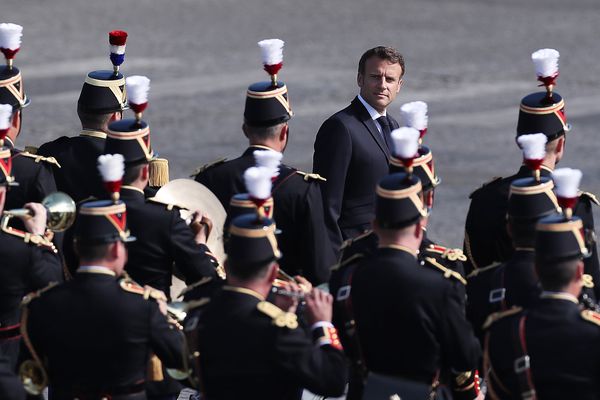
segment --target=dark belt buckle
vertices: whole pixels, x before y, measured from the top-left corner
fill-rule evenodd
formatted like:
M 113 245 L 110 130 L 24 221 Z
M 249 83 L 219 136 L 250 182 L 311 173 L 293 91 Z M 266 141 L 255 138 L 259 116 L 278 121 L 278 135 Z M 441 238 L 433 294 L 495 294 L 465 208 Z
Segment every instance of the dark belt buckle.
M 490 291 L 489 298 L 489 302 L 492 303 L 500 302 L 500 301 L 504 300 L 505 296 L 506 289 L 504 288 L 497 288 L 499 289 L 494 289 Z
M 514 361 L 514 371 L 518 374 L 523 372 L 529 369 L 530 367 L 530 357 L 527 355 L 524 356 L 519 358 Z

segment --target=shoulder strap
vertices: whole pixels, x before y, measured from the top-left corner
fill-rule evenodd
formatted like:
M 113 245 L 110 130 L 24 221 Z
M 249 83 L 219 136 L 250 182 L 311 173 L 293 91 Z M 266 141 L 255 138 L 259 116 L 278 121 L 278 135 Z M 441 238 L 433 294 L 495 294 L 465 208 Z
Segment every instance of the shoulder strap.
M 593 203 L 597 205 L 600 205 L 600 203 L 596 196 L 596 195 L 590 192 L 582 191 L 579 194 L 580 196 L 588 199 Z
M 194 177 L 199 174 L 213 167 L 221 164 L 227 161 L 227 157 L 223 157 L 209 163 L 203 165 L 195 169 L 190 176 L 190 177 Z
M 489 328 L 492 324 L 501 319 L 518 313 L 522 311 L 522 307 L 518 307 L 516 306 L 507 310 L 490 314 L 485 322 L 482 327 L 485 330 Z
M 431 257 L 424 257 L 425 261 L 429 263 L 431 265 L 435 267 L 442 272 L 443 272 L 443 276 L 448 279 L 453 278 L 465 285 L 467 284 L 467 282 L 459 273 L 448 268 L 439 263 L 435 258 Z
M 296 329 L 298 326 L 297 316 L 292 313 L 285 312 L 275 305 L 266 301 L 262 301 L 257 304 L 257 309 L 271 318 L 274 325 L 281 328 L 286 327 L 290 329 Z
M 167 301 L 165 294 L 158 290 L 148 286 L 147 287 L 143 287 L 139 285 L 135 282 L 129 278 L 123 278 L 119 280 L 120 286 L 124 291 L 140 295 L 146 300 L 152 299 L 155 300 L 162 300 Z
M 596 325 L 600 326 L 600 313 L 590 310 L 585 309 L 587 310 L 582 310 L 580 314 L 583 319 Z
M 56 166 L 61 169 L 61 165 L 58 162 L 54 157 L 46 157 L 39 155 L 33 154 L 29 152 L 25 151 L 19 153 L 14 156 L 20 156 L 27 157 L 35 160 L 33 161 L 37 163 L 38 163 L 42 161 Z
M 282 165 L 280 168 L 280 173 L 276 180 L 273 183 L 272 193 L 275 193 L 278 188 L 279 188 L 297 172 L 297 170 L 291 167 Z
M 301 171 L 297 170 L 296 173 L 302 176 L 305 181 L 315 180 L 322 181 L 327 181 L 327 179 L 316 173 L 308 173 Z

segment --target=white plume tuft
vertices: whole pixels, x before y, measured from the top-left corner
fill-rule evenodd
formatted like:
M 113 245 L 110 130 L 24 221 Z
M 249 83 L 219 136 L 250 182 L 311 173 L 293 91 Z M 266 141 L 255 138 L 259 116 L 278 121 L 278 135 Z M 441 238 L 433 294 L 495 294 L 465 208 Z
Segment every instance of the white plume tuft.
M 279 166 L 281 162 L 283 155 L 282 153 L 272 150 L 257 150 L 253 152 L 256 163 L 258 167 L 263 167 L 268 168 L 271 172 L 271 176 L 277 176 L 279 172 Z
M 528 160 L 536 160 L 543 159 L 546 153 L 545 148 L 547 141 L 547 136 L 542 133 L 537 133 L 535 134 L 531 134 L 519 136 L 517 139 L 517 141 L 523 152 L 524 158 Z
M 421 131 L 427 128 L 428 124 L 428 114 L 427 116 L 428 108 L 427 103 L 420 101 L 413 101 L 415 102 L 406 103 L 402 105 L 400 109 L 403 120 L 406 126 L 414 128 Z
M 272 177 L 270 169 L 263 167 L 251 167 L 244 172 L 244 181 L 249 195 L 257 199 L 266 199 L 271 197 L 271 192 L 272 184 L 271 177 Z
M 559 71 L 558 62 L 560 54 L 557 50 L 553 49 L 546 48 L 535 51 L 531 56 L 532 60 L 534 63 L 537 76 L 542 77 L 551 77 L 557 75 L 558 71 Z
M 104 182 L 112 182 L 119 181 L 122 179 L 124 172 L 124 157 L 120 154 L 107 154 L 105 155 L 100 155 L 98 158 L 98 168 L 101 174 L 102 178 Z
M 0 48 L 3 48 L 13 50 L 19 49 L 21 45 L 21 40 L 23 27 L 19 25 L 11 23 L 0 23 Z
M 278 64 L 283 62 L 283 49 L 285 42 L 279 39 L 266 39 L 258 42 L 261 52 L 263 64 L 268 65 L 273 65 Z
M 569 198 L 573 198 L 577 197 L 578 193 L 579 185 L 582 177 L 582 173 L 579 169 L 563 168 L 559 168 L 552 172 L 552 177 L 554 182 L 555 188 L 555 192 L 558 197 Z
M 0 104 L 0 129 L 7 129 L 10 127 L 11 123 L 11 117 L 13 112 L 13 108 L 11 105 L 7 104 Z
M 418 141 L 420 136 L 420 132 L 416 129 L 411 127 L 403 127 L 396 129 L 391 132 L 391 137 L 393 141 L 395 153 L 396 156 L 402 158 L 409 158 L 413 157 L 417 154 L 419 143 L 418 145 Z
M 148 102 L 148 94 L 150 87 L 150 79 L 145 76 L 134 75 L 136 76 L 130 76 L 126 78 L 126 90 L 128 99 L 130 103 L 137 104 L 143 104 Z

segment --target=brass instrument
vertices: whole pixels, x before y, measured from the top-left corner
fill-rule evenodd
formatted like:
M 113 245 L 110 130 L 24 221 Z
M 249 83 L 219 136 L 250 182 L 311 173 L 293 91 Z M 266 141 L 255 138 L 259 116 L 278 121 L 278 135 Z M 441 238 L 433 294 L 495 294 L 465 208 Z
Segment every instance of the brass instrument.
M 280 295 L 290 297 L 297 298 L 302 301 L 306 294 L 310 293 L 310 288 L 303 284 L 299 282 L 295 278 L 288 274 L 279 268 L 278 273 L 278 277 L 274 280 L 272 288 L 272 292 L 277 295 Z M 296 283 L 302 291 L 301 293 L 294 292 L 284 289 L 285 283 L 290 282 Z
M 47 228 L 55 232 L 62 232 L 69 228 L 74 222 L 76 215 L 76 206 L 71 197 L 64 193 L 60 192 L 56 192 L 47 196 L 43 199 L 41 204 L 47 209 Z M 33 211 L 26 208 L 19 208 L 21 209 L 4 210 L 1 224 L 2 228 L 6 228 L 11 218 L 18 217 L 33 218 Z

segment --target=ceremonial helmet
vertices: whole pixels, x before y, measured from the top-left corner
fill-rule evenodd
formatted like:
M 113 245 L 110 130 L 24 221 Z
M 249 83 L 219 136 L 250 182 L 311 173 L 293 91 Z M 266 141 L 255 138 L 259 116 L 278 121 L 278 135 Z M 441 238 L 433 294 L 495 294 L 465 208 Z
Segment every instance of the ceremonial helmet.
M 125 87 L 125 78 L 119 71 L 120 66 L 124 62 L 127 34 L 125 31 L 109 31 L 110 59 L 113 65 L 113 70 L 98 70 L 89 72 L 86 77 L 78 101 L 78 109 L 86 113 L 93 114 L 107 114 L 125 110 L 127 107 L 127 99 Z
M 521 100 L 517 128 L 517 137 L 523 135 L 538 133 L 542 133 L 546 135 L 549 142 L 563 135 L 570 130 L 570 126 L 567 122 L 565 111 L 565 103 L 563 99 L 554 89 L 556 83 L 556 79 L 559 75 L 558 64 L 559 52 L 553 49 L 542 49 L 532 53 L 532 59 L 534 62 L 538 79 L 542 84 L 539 86 L 545 86 L 546 91 L 533 93 L 526 96 Z
M 232 196 L 227 211 L 227 217 L 225 221 L 225 232 L 233 219 L 241 215 L 250 214 L 255 214 L 257 211 L 256 204 L 248 193 L 240 193 Z M 272 219 L 273 217 L 274 205 L 273 198 L 269 197 L 262 205 L 266 217 Z
M 0 104 L 9 104 L 13 107 L 13 111 L 19 110 L 29 105 L 30 101 L 24 90 L 22 76 L 20 70 L 13 65 L 13 61 L 16 54 L 20 49 L 23 26 L 11 23 L 0 23 L 0 51 L 4 54 L 6 61 L 6 66 L 0 67 Z
M 75 240 L 79 243 L 85 245 L 97 245 L 113 243 L 117 241 L 128 242 L 134 241 L 136 238 L 132 236 L 127 228 L 126 217 L 126 205 L 122 201 L 100 200 L 83 203 L 80 205 L 75 227 Z
M 268 39 L 258 42 L 262 56 L 264 68 L 271 77 L 270 81 L 257 82 L 249 86 L 247 90 L 244 114 L 244 123 L 249 126 L 256 127 L 266 127 L 273 126 L 288 121 L 293 115 L 288 97 L 288 92 L 286 84 L 278 80 L 277 75 L 283 64 L 283 50 L 284 42 L 279 39 Z

